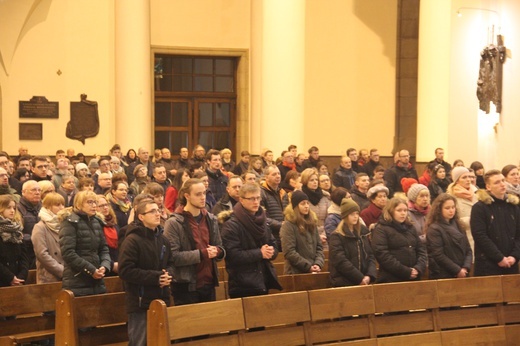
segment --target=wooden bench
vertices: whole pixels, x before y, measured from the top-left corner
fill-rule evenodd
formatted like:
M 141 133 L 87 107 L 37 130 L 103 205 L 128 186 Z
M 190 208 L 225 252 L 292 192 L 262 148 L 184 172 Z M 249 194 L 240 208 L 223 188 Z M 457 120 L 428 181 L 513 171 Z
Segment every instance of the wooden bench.
M 65 346 L 75 346 L 117 344 L 126 345 L 128 338 L 126 323 L 127 317 L 125 299 L 125 292 L 120 292 L 78 297 L 74 297 L 74 294 L 68 290 L 63 290 L 59 293 L 56 303 L 56 325 L 60 327 L 56 329 L 56 345 Z
M 54 334 L 55 319 L 53 315 L 47 314 L 42 314 L 45 312 L 54 311 L 56 298 L 61 290 L 61 282 L 55 283 L 6 287 L 0 288 L 0 317 L 17 316 L 17 318 L 12 320 L 0 321 L 0 345 L 14 345 L 52 338 Z

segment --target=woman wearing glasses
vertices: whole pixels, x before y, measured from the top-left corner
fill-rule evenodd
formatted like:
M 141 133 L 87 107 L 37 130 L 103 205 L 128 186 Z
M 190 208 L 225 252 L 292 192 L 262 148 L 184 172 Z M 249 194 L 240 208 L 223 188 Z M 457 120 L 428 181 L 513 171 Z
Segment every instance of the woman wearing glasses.
M 111 261 L 103 230 L 103 222 L 100 217 L 96 215 L 97 207 L 97 195 L 91 191 L 81 191 L 76 195 L 73 208 L 64 209 L 60 215 L 61 224 L 59 234 L 60 247 L 64 263 L 63 281 L 62 285 L 63 289 L 69 289 L 77 296 L 105 293 L 106 289 L 103 278 L 109 273 L 111 266 Z

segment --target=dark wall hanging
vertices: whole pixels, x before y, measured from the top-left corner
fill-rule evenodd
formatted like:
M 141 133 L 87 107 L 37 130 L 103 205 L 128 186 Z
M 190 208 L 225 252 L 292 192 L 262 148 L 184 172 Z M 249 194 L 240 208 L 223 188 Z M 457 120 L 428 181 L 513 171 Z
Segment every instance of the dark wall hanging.
M 497 113 L 501 113 L 502 103 L 502 90 L 503 68 L 503 64 L 506 58 L 506 47 L 504 46 L 503 35 L 497 35 L 497 45 L 491 44 L 487 46 L 482 50 L 481 55 L 477 92 L 477 96 L 479 100 L 479 108 L 486 113 L 489 114 L 490 110 L 490 102 L 494 102 Z
M 89 101 L 86 94 L 81 94 L 81 102 L 71 102 L 70 115 L 70 120 L 67 125 L 66 132 L 66 137 L 72 139 L 80 140 L 85 145 L 85 139 L 97 136 L 99 129 L 98 103 L 95 101 Z

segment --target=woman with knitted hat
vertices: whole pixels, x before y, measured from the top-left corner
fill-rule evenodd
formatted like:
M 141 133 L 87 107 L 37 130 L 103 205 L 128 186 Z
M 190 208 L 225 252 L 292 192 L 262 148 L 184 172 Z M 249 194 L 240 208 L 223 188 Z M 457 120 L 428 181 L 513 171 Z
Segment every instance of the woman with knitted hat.
M 280 230 L 280 235 L 285 258 L 284 274 L 295 274 L 320 272 L 324 264 L 324 255 L 320 237 L 318 231 L 316 214 L 310 210 L 309 199 L 307 195 L 301 191 L 295 190 L 292 195 L 291 202 L 286 208 L 284 212 L 285 218 Z
M 467 168 L 458 166 L 460 167 L 454 167 L 451 173 L 454 182 L 448 186 L 447 193 L 455 197 L 457 201 L 457 213 L 466 230 L 466 233 L 471 246 L 472 251 L 474 252 L 474 242 L 470 227 L 470 218 L 472 206 L 477 203 L 478 199 L 475 193 L 478 189 L 473 185 L 471 183 L 471 178 L 469 170 Z
M 408 217 L 408 209 L 407 202 L 403 199 L 395 197 L 388 202 L 383 211 L 383 215 L 373 231 L 372 240 L 372 245 L 375 257 L 379 264 L 379 270 L 377 283 L 382 283 L 420 280 L 421 274 L 425 272 L 427 265 L 427 255 L 426 246 L 421 242 L 415 229 Z
M 446 172 L 444 166 L 441 164 L 436 164 L 432 171 L 432 178 L 428 186 L 429 192 L 430 190 L 431 202 L 433 202 L 441 193 L 445 193 L 451 181 L 446 177 Z
M 389 192 L 388 188 L 382 184 L 377 184 L 369 188 L 367 195 L 370 201 L 370 203 L 368 207 L 361 211 L 360 215 L 364 222 L 367 227 L 371 230 L 375 227 L 381 216 L 384 208 L 387 202 Z
M 368 237 L 369 233 L 368 229 L 361 225 L 359 214 L 360 209 L 356 202 L 351 199 L 342 199 L 340 207 L 342 220 L 335 231 L 330 235 L 329 242 L 329 266 L 331 283 L 333 287 L 361 285 L 367 285 L 375 281 L 377 274 L 376 264 L 375 260 Z
M 424 226 L 425 224 L 426 218 L 430 210 L 430 193 L 428 189 L 425 185 L 421 184 L 413 184 L 409 189 L 407 194 L 408 200 L 408 204 L 409 216 L 417 232 L 421 241 L 425 243 L 426 239 Z

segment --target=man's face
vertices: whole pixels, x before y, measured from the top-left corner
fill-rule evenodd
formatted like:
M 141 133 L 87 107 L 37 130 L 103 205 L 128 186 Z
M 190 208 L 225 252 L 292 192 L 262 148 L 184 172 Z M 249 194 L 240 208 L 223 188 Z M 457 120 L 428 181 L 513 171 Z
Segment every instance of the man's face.
M 249 163 L 250 159 L 250 156 L 248 155 L 246 155 L 242 157 L 242 161 L 245 163 Z
M 504 176 L 501 174 L 498 174 L 491 176 L 486 184 L 486 188 L 490 193 L 496 197 L 501 198 L 503 198 L 506 192 L 506 184 Z
M 35 160 L 33 164 L 32 170 L 33 174 L 41 178 L 46 178 L 47 176 L 47 170 L 49 167 L 49 163 L 48 165 L 47 161 L 43 161 Z
M 107 173 L 101 173 L 98 178 L 98 184 L 102 189 L 110 188 L 112 184 L 112 181 L 110 175 Z
M 68 170 L 69 174 L 74 175 L 75 173 L 75 169 L 73 165 L 71 164 L 70 163 L 67 167 L 67 172 Z
M 149 151 L 146 149 L 141 148 L 139 151 L 138 156 L 142 163 L 143 162 L 148 162 L 149 158 Z
M 24 146 L 20 147 L 18 151 L 20 156 L 24 156 L 28 154 L 28 148 L 26 147 L 22 147 Z
M 6 170 L 7 172 L 9 167 L 9 162 L 8 158 L 4 156 L 0 156 L 0 167 Z
M 355 150 L 351 151 L 350 152 L 348 155 L 350 157 L 351 161 L 357 161 L 358 157 L 357 151 Z
M 156 181 L 160 183 L 164 183 L 162 182 L 166 181 L 166 168 L 164 167 L 156 167 L 158 168 L 154 168 L 153 175 Z
M 408 151 L 406 150 L 401 150 L 399 153 L 399 160 L 402 165 L 408 165 L 410 161 L 410 156 Z
M 24 168 L 30 171 L 30 160 L 22 160 L 18 162 L 18 168 Z
M 118 160 L 111 160 L 110 163 L 110 167 L 112 171 L 118 171 L 120 168 L 120 161 Z
M 68 149 L 67 152 L 67 156 L 70 157 L 74 156 L 75 154 L 75 153 L 74 149 Z
M 380 156 L 378 152 L 379 151 L 375 151 L 370 154 L 370 159 L 375 162 L 379 162 Z
M 39 185 L 35 182 L 23 186 L 25 187 L 22 191 L 22 196 L 26 199 L 31 203 L 33 204 L 37 204 L 40 202 L 41 198 L 41 189 Z
M 64 158 L 66 157 L 65 153 L 57 153 L 55 157 L 56 159 L 56 161 L 60 159 L 60 158 Z
M 0 186 L 5 187 L 8 185 L 8 176 L 7 172 L 4 168 L 0 168 Z
M 368 187 L 370 183 L 370 180 L 368 176 L 362 176 L 355 181 L 355 185 L 357 186 L 359 191 L 366 192 L 368 189 Z
M 146 205 L 145 210 L 143 213 L 138 215 L 139 220 L 144 224 L 144 226 L 150 229 L 155 229 L 160 223 L 160 215 L 159 206 L 155 203 L 151 203 Z
M 312 159 L 317 161 L 319 158 L 319 151 L 317 150 L 313 151 L 310 154 L 310 156 Z
M 180 151 L 180 158 L 185 159 L 189 158 L 188 157 L 188 149 L 186 148 L 181 148 Z
M 99 168 L 100 172 L 105 173 L 109 171 L 111 166 L 109 161 L 107 160 L 101 160 L 99 163 Z
M 281 181 L 281 177 L 279 169 L 276 167 L 271 167 L 270 166 L 268 175 L 265 177 L 266 179 L 267 184 L 272 187 L 277 188 Z
M 436 160 L 441 161 L 445 160 L 444 159 L 444 151 L 443 149 L 439 149 L 435 152 Z
M 237 201 L 239 200 L 239 191 L 243 184 L 242 179 L 238 178 L 235 178 L 230 180 L 226 189 L 230 197 Z
M 201 209 L 205 208 L 206 196 L 206 188 L 203 183 L 199 183 L 191 186 L 190 192 L 184 194 L 185 197 L 187 202 L 191 205 L 196 208 Z
M 283 157 L 283 160 L 285 163 L 292 164 L 294 163 L 294 157 L 292 153 L 293 152 L 286 152 Z
M 68 161 L 64 158 L 61 158 L 57 160 L 57 169 L 62 171 L 67 169 L 68 165 Z
M 360 153 L 360 157 L 364 160 L 362 161 L 368 162 L 369 158 L 369 154 L 367 150 L 361 150 Z
M 161 150 L 161 154 L 163 159 L 170 159 L 171 157 L 171 153 L 169 149 L 165 148 Z
M 346 169 L 351 169 L 352 167 L 352 161 L 350 157 L 342 157 L 340 166 Z
M 205 150 L 202 146 L 198 146 L 195 150 L 194 152 L 194 156 L 199 159 L 202 159 L 205 155 Z
M 221 169 L 222 165 L 220 153 L 216 155 L 211 155 L 211 159 L 207 161 L 209 169 L 213 171 L 217 171 Z
M 261 201 L 260 191 L 256 191 L 258 192 L 250 192 L 246 193 L 244 197 L 240 197 L 240 202 L 245 209 L 249 212 L 253 214 L 255 213 L 259 210 L 260 206 L 260 199 Z
M 300 156 L 299 154 L 295 160 L 295 162 L 297 165 L 301 165 L 305 159 L 305 155 L 304 154 L 300 154 Z
M 293 158 L 297 157 L 297 148 L 293 148 L 289 151 L 293 154 Z
M 121 158 L 121 151 L 120 149 L 116 149 L 112 151 L 112 156 L 114 156 L 120 158 Z
M 267 152 L 264 157 L 265 161 L 268 162 L 272 162 L 273 160 L 273 153 L 271 152 Z

